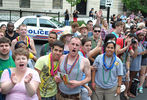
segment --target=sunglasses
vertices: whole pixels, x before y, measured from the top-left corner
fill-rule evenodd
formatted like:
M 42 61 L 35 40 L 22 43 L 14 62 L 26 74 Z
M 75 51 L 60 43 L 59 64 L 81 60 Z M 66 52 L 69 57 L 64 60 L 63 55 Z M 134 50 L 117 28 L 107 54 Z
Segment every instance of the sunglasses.
M 94 30 L 94 32 L 102 32 L 99 30 Z

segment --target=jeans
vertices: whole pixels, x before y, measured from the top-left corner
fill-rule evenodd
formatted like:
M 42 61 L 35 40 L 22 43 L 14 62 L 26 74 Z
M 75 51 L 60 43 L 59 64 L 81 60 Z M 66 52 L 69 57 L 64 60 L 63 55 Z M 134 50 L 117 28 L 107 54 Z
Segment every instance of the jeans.
M 65 26 L 69 26 L 69 20 L 65 20 Z

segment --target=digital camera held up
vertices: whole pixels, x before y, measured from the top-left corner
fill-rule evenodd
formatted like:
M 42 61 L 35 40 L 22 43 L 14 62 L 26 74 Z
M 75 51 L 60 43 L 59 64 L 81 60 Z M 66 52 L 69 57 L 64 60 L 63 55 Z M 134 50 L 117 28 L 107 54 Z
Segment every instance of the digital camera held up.
M 138 42 L 134 39 L 132 39 L 131 42 L 132 44 L 136 44 Z

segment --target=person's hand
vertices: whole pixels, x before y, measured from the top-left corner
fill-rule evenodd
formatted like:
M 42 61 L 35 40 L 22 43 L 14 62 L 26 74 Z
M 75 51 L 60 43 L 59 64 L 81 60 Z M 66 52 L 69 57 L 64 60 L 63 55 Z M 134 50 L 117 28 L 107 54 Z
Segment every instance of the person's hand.
M 88 96 L 91 96 L 92 95 L 92 91 L 89 87 L 88 92 Z
M 138 47 L 138 41 L 136 40 L 135 39 L 136 43 L 132 45 L 134 48 L 135 49 L 139 48 Z
M 102 10 L 98 10 L 100 11 L 96 13 L 96 15 L 99 19 L 102 15 Z
M 127 41 L 127 46 L 128 48 L 131 44 L 131 39 Z
M 58 76 L 56 76 L 58 75 L 54 76 L 54 78 L 57 84 L 58 83 L 62 82 L 62 79 Z
M 119 95 L 120 95 L 121 91 L 120 90 L 121 87 L 117 87 L 116 94 Z
M 97 43 L 97 46 L 100 47 L 102 46 L 102 37 L 100 35 L 100 38 Z
M 30 73 L 25 77 L 24 82 L 26 83 L 30 83 L 30 82 L 32 79 L 32 74 Z
M 96 84 L 95 83 L 91 83 L 92 89 L 95 90 L 96 90 Z
M 67 87 L 71 88 L 75 88 L 76 87 L 81 86 L 81 82 L 79 81 L 74 80 L 70 80 L 68 84 L 67 83 Z
M 16 76 L 15 73 L 12 73 L 11 76 L 11 81 L 14 85 L 17 84 L 17 80 L 18 81 Z

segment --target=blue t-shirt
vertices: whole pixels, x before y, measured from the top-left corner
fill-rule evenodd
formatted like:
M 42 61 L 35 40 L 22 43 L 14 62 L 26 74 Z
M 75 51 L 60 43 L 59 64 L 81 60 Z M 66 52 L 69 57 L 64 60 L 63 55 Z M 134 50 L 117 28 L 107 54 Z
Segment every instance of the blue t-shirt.
M 98 55 L 95 60 L 93 64 L 93 67 L 94 65 L 97 69 L 95 77 L 95 83 L 102 88 L 107 89 L 113 88 L 113 87 L 117 86 L 118 82 L 118 76 L 122 76 L 123 74 L 123 65 L 121 60 L 117 57 L 116 58 L 116 62 L 115 60 L 114 66 L 111 70 L 111 75 L 109 79 L 109 80 L 108 80 L 109 74 L 110 76 L 109 71 L 108 69 L 106 72 L 105 68 L 103 71 L 104 66 L 103 68 L 103 54 L 99 55 Z M 106 65 L 108 66 L 111 62 L 112 57 L 107 57 L 106 55 Z M 107 84 L 104 83 L 104 82 L 104 78 L 106 82 L 107 80 L 109 81 L 107 82 Z M 103 72 L 104 70 L 104 74 Z

